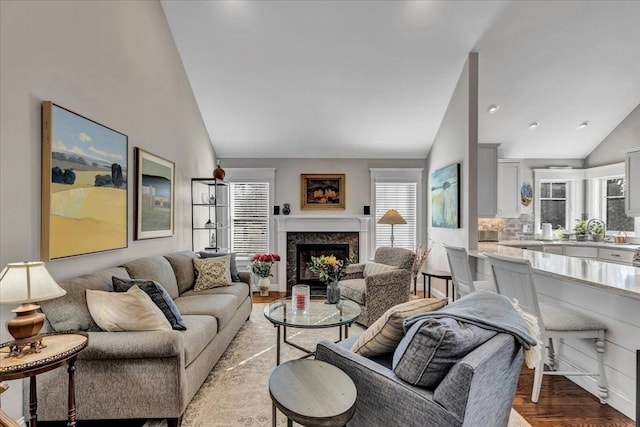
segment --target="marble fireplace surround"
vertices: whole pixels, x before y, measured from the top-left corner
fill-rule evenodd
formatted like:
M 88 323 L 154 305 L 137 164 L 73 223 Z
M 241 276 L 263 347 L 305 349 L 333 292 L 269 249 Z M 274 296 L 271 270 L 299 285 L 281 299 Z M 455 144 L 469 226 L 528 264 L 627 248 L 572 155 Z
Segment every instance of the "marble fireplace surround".
M 281 255 L 281 262 L 277 263 L 278 271 L 278 291 L 283 292 L 287 291 L 287 233 L 295 232 L 308 233 L 325 233 L 358 232 L 358 252 L 359 258 L 358 262 L 366 262 L 370 257 L 370 225 L 371 217 L 367 216 L 327 216 L 296 215 L 286 216 L 276 216 L 277 253 Z

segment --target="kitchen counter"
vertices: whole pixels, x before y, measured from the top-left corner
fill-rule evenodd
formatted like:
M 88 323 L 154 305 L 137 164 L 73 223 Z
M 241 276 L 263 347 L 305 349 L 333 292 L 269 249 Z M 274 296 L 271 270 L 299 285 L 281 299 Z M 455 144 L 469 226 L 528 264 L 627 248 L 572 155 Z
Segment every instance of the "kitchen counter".
M 554 254 L 506 246 L 504 242 L 498 243 L 479 243 L 478 251 L 469 251 L 470 256 L 485 259 L 483 252 L 494 253 L 528 259 L 536 273 L 551 277 L 568 280 L 589 286 L 596 287 L 608 292 L 615 293 L 630 298 L 640 300 L 640 268 L 636 267 L 589 259 Z M 559 243 L 581 244 L 581 242 L 557 242 Z M 629 250 L 634 250 L 638 246 L 634 246 Z
M 640 245 L 632 243 L 628 243 L 598 242 L 589 241 L 585 242 L 581 242 L 569 240 L 568 241 L 556 240 L 509 240 L 505 241 L 494 242 L 495 244 L 520 248 L 538 246 L 571 246 L 586 247 L 605 248 L 629 251 L 635 251 Z

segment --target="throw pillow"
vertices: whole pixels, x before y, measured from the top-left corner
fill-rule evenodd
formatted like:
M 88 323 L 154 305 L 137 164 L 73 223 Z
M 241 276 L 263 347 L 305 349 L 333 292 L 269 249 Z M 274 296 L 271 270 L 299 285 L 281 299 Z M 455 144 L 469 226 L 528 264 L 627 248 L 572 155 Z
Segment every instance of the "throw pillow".
M 230 268 L 231 278 L 232 282 L 241 282 L 241 279 L 240 279 L 236 261 L 236 253 L 221 253 L 201 251 L 199 252 L 200 258 L 210 258 L 231 255 L 230 262 Z
M 138 287 L 134 285 L 125 293 L 110 292 L 86 289 L 86 295 L 88 308 L 93 319 L 101 329 L 108 332 L 129 331 L 171 330 L 171 325 L 162 312 L 152 301 L 150 297 Z
M 228 286 L 231 284 L 230 263 L 230 255 L 220 257 L 201 259 L 194 259 L 193 261 L 196 274 L 196 281 L 194 287 L 194 291 L 200 291 L 222 286 Z
M 174 330 L 187 330 L 186 326 L 179 310 L 173 300 L 163 286 L 156 282 L 151 280 L 137 279 L 123 279 L 114 276 L 112 279 L 113 289 L 117 292 L 127 292 L 132 286 L 136 285 L 143 291 L 148 294 L 151 299 L 162 312 L 169 322 Z
M 428 318 L 415 323 L 400 342 L 394 353 L 392 367 L 395 374 L 408 383 L 433 389 L 442 381 L 453 365 L 473 350 L 497 334 L 497 332 L 484 329 L 449 318 Z
M 363 273 L 363 277 L 367 277 L 373 275 L 384 273 L 392 271 L 398 270 L 398 268 L 393 266 L 388 265 L 374 262 L 369 262 L 365 264 Z
M 393 352 L 404 335 L 403 324 L 404 320 L 416 314 L 437 310 L 443 307 L 447 304 L 447 299 L 428 298 L 412 300 L 395 306 L 386 311 L 381 317 L 368 327 L 366 331 L 360 335 L 358 339 L 352 346 L 352 351 L 366 357 L 371 357 Z

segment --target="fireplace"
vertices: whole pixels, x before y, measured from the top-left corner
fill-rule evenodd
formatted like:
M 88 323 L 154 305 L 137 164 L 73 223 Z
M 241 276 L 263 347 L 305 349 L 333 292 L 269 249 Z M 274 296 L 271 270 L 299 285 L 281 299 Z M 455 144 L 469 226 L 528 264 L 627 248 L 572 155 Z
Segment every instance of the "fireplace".
M 323 255 L 327 256 L 332 255 L 339 259 L 349 259 L 349 244 L 298 244 L 296 247 L 296 284 L 308 284 L 313 293 L 320 293 L 325 290 L 326 286 L 319 279 L 319 275 L 311 271 L 308 267 L 308 263 L 311 262 L 311 257 L 318 257 Z

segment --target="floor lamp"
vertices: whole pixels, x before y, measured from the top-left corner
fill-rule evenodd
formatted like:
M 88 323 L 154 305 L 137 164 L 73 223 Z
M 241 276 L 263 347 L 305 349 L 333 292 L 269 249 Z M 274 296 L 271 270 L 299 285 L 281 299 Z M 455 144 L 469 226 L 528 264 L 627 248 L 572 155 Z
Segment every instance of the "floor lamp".
M 395 246 L 394 245 L 394 235 L 393 228 L 395 224 L 406 224 L 406 222 L 397 210 L 393 209 L 390 209 L 378 220 L 378 224 L 391 224 L 391 247 Z

